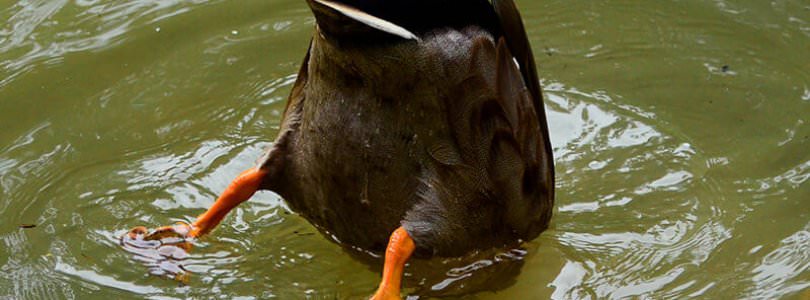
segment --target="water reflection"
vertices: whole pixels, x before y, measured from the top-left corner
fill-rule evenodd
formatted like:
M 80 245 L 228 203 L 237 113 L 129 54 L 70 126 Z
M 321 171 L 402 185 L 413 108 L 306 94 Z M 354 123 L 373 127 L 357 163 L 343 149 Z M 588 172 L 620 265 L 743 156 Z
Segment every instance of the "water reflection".
M 53 255 L 40 259 L 32 259 L 33 254 L 39 252 L 32 248 L 28 235 L 24 229 L 19 230 L 0 236 L 4 247 L 8 254 L 7 259 L 0 268 L 0 295 L 18 298 L 38 298 L 42 297 L 55 299 L 69 297 L 73 295 L 72 289 L 56 275 L 52 271 L 52 264 L 49 260 L 53 260 Z M 53 253 L 64 248 L 64 242 L 57 241 L 51 245 Z
M 591 94 L 557 83 L 546 85 L 548 98 L 551 102 L 550 122 L 573 130 L 555 132 L 554 140 L 558 155 L 558 167 L 567 170 L 560 178 L 558 186 L 563 190 L 573 190 L 574 199 L 561 199 L 555 219 L 558 242 L 568 253 L 568 259 L 552 284 L 555 288 L 552 298 L 622 298 L 656 294 L 677 282 L 689 271 L 705 262 L 716 247 L 731 237 L 730 230 L 715 220 L 724 216 L 715 204 L 720 196 L 712 192 L 718 188 L 695 178 L 695 166 L 703 159 L 694 147 L 657 129 L 659 125 L 653 115 L 639 108 L 615 104 L 616 100 L 604 93 Z M 694 292 L 701 287 L 686 283 L 676 287 L 679 293 Z M 636 176 L 640 170 L 645 170 L 645 176 Z M 650 207 L 652 210 L 640 210 L 635 207 Z
M 114 288 L 142 295 L 158 294 L 161 290 L 152 286 L 139 285 L 128 282 L 121 281 L 109 276 L 106 276 L 90 270 L 84 270 L 76 269 L 74 266 L 58 261 L 53 269 L 56 271 L 69 276 L 74 276 L 79 278 L 84 281 L 97 284 L 104 287 Z M 47 296 L 47 294 L 35 293 L 30 296 L 38 297 L 43 296 Z M 62 297 L 53 297 L 57 299 Z
M 207 207 L 235 175 L 252 164 L 277 134 L 280 115 L 312 31 L 313 21 L 303 1 L 161 1 L 25 0 L 0 8 L 0 139 L 0 298 L 82 299 L 92 297 L 206 298 L 216 294 L 228 298 L 364 298 L 372 293 L 378 280 L 378 266 L 357 261 L 288 209 L 273 193 L 262 193 L 238 208 L 211 237 L 197 241 L 194 252 L 176 259 L 192 275 L 188 287 L 148 274 L 148 268 L 133 262 L 133 253 L 118 251 L 119 229 L 139 225 L 189 221 Z M 437 261 L 409 266 L 410 291 L 465 293 L 479 276 L 503 266 L 504 282 L 485 282 L 486 291 L 471 296 L 484 299 L 591 298 L 784 298 L 808 291 L 810 232 L 807 185 L 810 174 L 807 54 L 810 18 L 806 2 L 721 1 L 625 3 L 519 1 L 540 65 L 558 171 L 557 211 L 551 229 L 526 247 L 526 253 L 505 258 L 492 255 L 468 261 Z M 156 262 L 177 249 L 170 252 L 141 255 L 160 270 L 180 267 Z M 21 229 L 18 224 L 37 224 L 35 228 Z
M 810 282 L 789 283 L 789 282 L 795 275 L 810 269 L 810 230 L 810 222 L 804 229 L 782 240 L 778 248 L 767 254 L 757 266 L 752 271 L 755 287 L 751 287 L 747 292 L 749 296 L 757 298 L 777 298 L 781 295 L 787 294 L 804 290 L 810 287 Z

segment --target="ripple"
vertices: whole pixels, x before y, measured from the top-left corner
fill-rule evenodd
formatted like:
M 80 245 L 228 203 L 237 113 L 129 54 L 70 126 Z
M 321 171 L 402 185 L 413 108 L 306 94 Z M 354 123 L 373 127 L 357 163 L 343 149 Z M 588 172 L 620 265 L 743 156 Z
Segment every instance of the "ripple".
M 14 232 L 0 236 L 4 244 L 4 248 L 0 253 L 6 252 L 8 260 L 0 268 L 0 297 L 27 299 L 74 299 L 75 296 L 67 284 L 54 274 L 46 261 L 40 260 L 31 255 L 36 250 L 31 248 L 29 238 L 25 231 L 21 229 Z
M 566 252 L 567 260 L 552 284 L 555 288 L 552 298 L 611 298 L 646 297 L 659 294 L 675 295 L 695 292 L 701 288 L 683 282 L 685 275 L 700 267 L 721 243 L 731 238 L 731 230 L 720 221 L 725 213 L 717 210 L 716 188 L 697 176 L 695 167 L 704 165 L 700 149 L 660 129 L 654 115 L 620 101 L 621 96 L 609 96 L 603 92 L 590 93 L 558 83 L 546 83 L 550 123 L 574 130 L 554 131 L 552 138 L 558 158 L 558 170 L 568 170 L 558 177 L 558 189 L 569 192 L 560 194 L 558 211 L 554 219 L 558 232 L 556 238 Z M 600 185 L 583 185 L 582 182 L 600 182 Z M 673 294 L 669 288 L 677 288 L 680 292 Z M 686 190 L 698 197 L 685 195 Z
M 223 1 L 142 0 L 134 1 L 99 1 L 35 0 L 19 2 L 2 12 L 9 15 L 7 25 L 0 28 L 0 64 L 6 75 L 0 82 L 0 88 L 40 65 L 55 64 L 71 53 L 95 52 L 117 46 L 132 38 L 138 30 L 208 6 L 213 6 Z
M 170 270 L 178 265 L 142 264 L 118 247 L 116 233 L 137 224 L 155 226 L 192 218 L 210 205 L 232 177 L 251 165 L 276 134 L 286 99 L 312 31 L 313 21 L 304 1 L 138 0 L 134 1 L 58 0 L 22 0 L 0 8 L 0 70 L 0 128 L 0 298 L 78 299 L 111 297 L 178 298 L 365 298 L 378 284 L 379 260 L 365 265 L 322 236 L 302 217 L 293 215 L 277 195 L 262 192 L 233 212 L 213 235 L 201 240 L 181 264 L 194 273 L 188 286 L 148 274 L 150 266 Z M 632 3 L 550 1 L 523 1 L 521 7 L 540 67 L 558 173 L 557 208 L 552 225 L 519 260 L 520 276 L 506 271 L 505 289 L 473 296 L 486 299 L 583 298 L 784 298 L 808 290 L 808 198 L 807 105 L 810 95 L 806 50 L 810 33 L 809 5 L 797 1 L 747 2 L 721 1 Z M 493 256 L 428 266 L 424 274 L 409 265 L 410 288 L 448 292 L 506 265 Z M 36 228 L 18 229 L 20 223 L 36 223 Z M 439 275 L 421 281 L 430 270 Z
M 91 270 L 82 270 L 60 261 L 56 263 L 54 270 L 63 274 L 80 278 L 82 280 L 103 286 L 126 291 L 141 295 L 157 294 L 162 290 L 151 286 L 140 285 L 118 280 L 112 277 L 99 274 Z
M 810 288 L 810 282 L 799 280 L 802 275 L 810 271 L 810 231 L 810 222 L 803 230 L 797 232 L 781 241 L 779 247 L 765 256 L 762 260 L 752 271 L 752 279 L 755 286 L 748 289 L 747 293 L 750 297 L 767 299 L 768 298 L 777 298 L 781 295 L 790 294 Z

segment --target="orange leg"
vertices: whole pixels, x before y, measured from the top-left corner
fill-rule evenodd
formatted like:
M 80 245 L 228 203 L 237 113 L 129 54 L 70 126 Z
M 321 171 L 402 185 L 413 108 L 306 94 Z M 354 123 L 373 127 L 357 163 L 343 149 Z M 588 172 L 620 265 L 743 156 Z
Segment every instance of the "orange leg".
M 234 179 L 226 189 L 206 212 L 199 216 L 195 222 L 191 225 L 191 230 L 188 237 L 198 237 L 209 232 L 218 225 L 231 210 L 243 202 L 249 199 L 259 188 L 265 175 L 269 172 L 259 168 L 252 168 L 244 172 Z
M 399 227 L 391 235 L 385 254 L 385 261 L 382 280 L 375 294 L 371 299 L 374 300 L 384 300 L 401 299 L 400 293 L 402 276 L 404 271 L 405 264 L 415 249 L 415 243 L 403 227 Z
M 128 234 L 130 239 L 136 240 L 140 235 L 145 240 L 161 240 L 165 238 L 190 237 L 199 237 L 213 230 L 231 210 L 243 202 L 249 199 L 259 188 L 268 171 L 260 168 L 252 168 L 244 172 L 231 182 L 231 183 L 210 208 L 206 212 L 199 216 L 195 222 L 190 225 L 183 222 L 179 222 L 173 225 L 156 228 L 152 233 L 146 233 L 146 228 L 141 226 L 132 229 Z
M 161 256 L 171 258 L 186 254 L 191 250 L 192 244 L 187 238 L 198 237 L 209 232 L 220 223 L 231 210 L 251 197 L 258 189 L 269 172 L 260 168 L 254 168 L 244 172 L 235 179 L 205 213 L 199 216 L 196 222 L 192 225 L 182 222 L 169 226 L 163 226 L 150 233 L 146 227 L 140 226 L 134 228 L 126 235 L 122 237 L 122 246 L 129 248 L 136 253 L 145 248 L 156 248 Z M 174 274 L 177 281 L 187 283 L 190 275 L 186 271 L 178 272 L 176 268 L 165 269 L 160 265 L 162 269 L 170 274 Z M 159 241 L 159 243 L 143 243 L 143 241 Z

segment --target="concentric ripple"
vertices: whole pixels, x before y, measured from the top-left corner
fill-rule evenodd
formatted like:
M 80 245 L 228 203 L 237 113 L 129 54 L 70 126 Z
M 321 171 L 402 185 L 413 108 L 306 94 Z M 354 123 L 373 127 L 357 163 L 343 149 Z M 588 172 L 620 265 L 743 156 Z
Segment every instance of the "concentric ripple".
M 140 0 L 136 1 L 56 0 L 18 0 L 0 9 L 0 106 L 0 299 L 176 298 L 311 299 L 360 299 L 370 296 L 378 282 L 380 263 L 376 258 L 343 249 L 292 212 L 277 195 L 262 192 L 235 210 L 213 234 L 194 242 L 193 251 L 148 246 L 129 253 L 120 249 L 119 237 L 135 225 L 157 226 L 192 220 L 211 204 L 232 178 L 252 164 L 275 139 L 286 100 L 315 25 L 304 0 Z M 406 292 L 425 296 L 441 294 L 477 299 L 685 299 L 772 299 L 810 296 L 810 151 L 810 5 L 801 1 L 584 2 L 519 0 L 542 80 L 557 171 L 556 209 L 551 229 L 517 249 L 482 253 L 466 258 L 412 262 L 407 271 Z M 178 283 L 176 274 L 190 274 Z

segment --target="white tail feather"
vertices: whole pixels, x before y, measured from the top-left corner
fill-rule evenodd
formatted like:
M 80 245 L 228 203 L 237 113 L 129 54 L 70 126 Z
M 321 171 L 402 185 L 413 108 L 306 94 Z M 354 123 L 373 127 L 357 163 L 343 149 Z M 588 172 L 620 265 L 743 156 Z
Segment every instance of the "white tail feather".
M 416 35 L 404 28 L 388 21 L 369 14 L 348 5 L 326 0 L 313 0 L 316 2 L 329 7 L 350 18 L 376 29 L 407 39 L 420 40 Z

